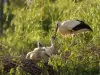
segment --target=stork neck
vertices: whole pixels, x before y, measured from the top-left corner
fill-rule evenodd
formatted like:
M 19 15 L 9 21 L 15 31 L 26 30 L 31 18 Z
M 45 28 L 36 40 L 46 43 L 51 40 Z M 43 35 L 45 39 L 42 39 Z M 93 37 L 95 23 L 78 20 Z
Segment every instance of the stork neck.
M 51 46 L 54 47 L 55 43 L 54 45 L 54 40 L 51 39 Z

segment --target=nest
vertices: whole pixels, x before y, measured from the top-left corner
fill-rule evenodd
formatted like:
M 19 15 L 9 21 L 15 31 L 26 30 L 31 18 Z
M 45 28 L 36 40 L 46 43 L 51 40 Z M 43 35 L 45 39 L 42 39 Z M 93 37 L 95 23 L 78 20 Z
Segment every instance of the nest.
M 16 68 L 19 67 L 26 73 L 29 73 L 31 75 L 40 75 L 44 73 L 44 68 L 43 68 L 44 66 L 46 71 L 47 69 L 48 74 L 51 75 L 58 75 L 58 72 L 52 68 L 54 67 L 50 65 L 49 65 L 46 63 L 44 63 L 44 65 L 41 69 L 41 67 L 37 65 L 38 64 L 33 61 L 28 59 L 26 59 L 23 57 L 18 57 L 19 61 L 18 59 L 18 62 L 16 62 L 13 60 L 11 59 L 15 58 L 8 55 L 4 55 L 6 56 L 1 56 L 0 58 L 2 62 L 2 69 L 4 73 L 6 73 L 10 72 L 10 71 L 13 67 L 16 73 Z

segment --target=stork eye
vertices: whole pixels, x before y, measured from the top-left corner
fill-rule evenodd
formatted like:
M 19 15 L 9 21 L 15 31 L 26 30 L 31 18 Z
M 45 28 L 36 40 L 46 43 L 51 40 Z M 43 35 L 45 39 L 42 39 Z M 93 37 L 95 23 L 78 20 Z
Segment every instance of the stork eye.
M 52 35 L 52 39 L 55 39 L 57 37 L 53 36 Z

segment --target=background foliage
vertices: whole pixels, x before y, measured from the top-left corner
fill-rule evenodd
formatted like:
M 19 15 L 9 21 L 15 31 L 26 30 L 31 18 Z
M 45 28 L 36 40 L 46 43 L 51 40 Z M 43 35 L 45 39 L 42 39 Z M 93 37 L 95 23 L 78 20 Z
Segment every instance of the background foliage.
M 33 50 L 36 46 L 37 41 L 41 41 L 41 43 L 45 46 L 51 45 L 50 44 L 50 39 L 54 32 L 57 20 L 58 21 L 62 21 L 71 19 L 72 20 L 79 19 L 77 20 L 82 20 L 92 27 L 93 31 L 94 32 L 91 32 L 80 34 L 79 35 L 72 38 L 68 37 L 69 38 L 63 38 L 58 34 L 57 38 L 58 42 L 57 45 L 60 44 L 59 52 L 60 55 L 50 59 L 49 64 L 53 65 L 56 70 L 58 65 L 59 67 L 60 65 L 61 69 L 60 75 L 99 75 L 100 73 L 100 61 L 99 63 L 100 57 L 100 41 L 99 43 L 100 37 L 100 0 L 82 0 L 75 2 L 73 1 L 75 0 L 33 0 L 32 2 L 28 2 L 32 0 L 10 0 L 10 4 L 9 5 L 5 5 L 4 11 L 5 17 L 3 27 L 3 34 L 0 38 L 0 56 L 7 55 L 17 57 L 21 55 L 26 55 L 27 53 L 28 52 Z M 71 46 L 70 48 L 70 46 L 72 42 L 75 42 L 76 44 Z M 13 72 L 13 69 L 11 69 L 10 74 Z M 20 75 L 28 75 L 24 73 L 23 74 L 19 74 Z M 2 69 L 2 64 L 0 67 Z M 18 75 L 17 73 L 20 73 L 18 72 L 15 74 Z M 0 73 L 2 73 L 2 70 L 1 71 Z

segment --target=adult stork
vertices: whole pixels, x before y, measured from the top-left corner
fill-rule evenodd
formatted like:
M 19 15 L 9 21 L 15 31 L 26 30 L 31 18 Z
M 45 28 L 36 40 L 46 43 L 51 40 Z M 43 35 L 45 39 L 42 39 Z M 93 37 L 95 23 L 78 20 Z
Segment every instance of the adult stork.
M 62 36 L 66 37 L 67 35 L 74 34 L 82 32 L 91 31 L 93 31 L 89 25 L 82 21 L 78 20 L 66 20 L 68 21 L 61 22 L 57 22 L 56 26 L 55 35 L 56 37 L 57 30 Z

